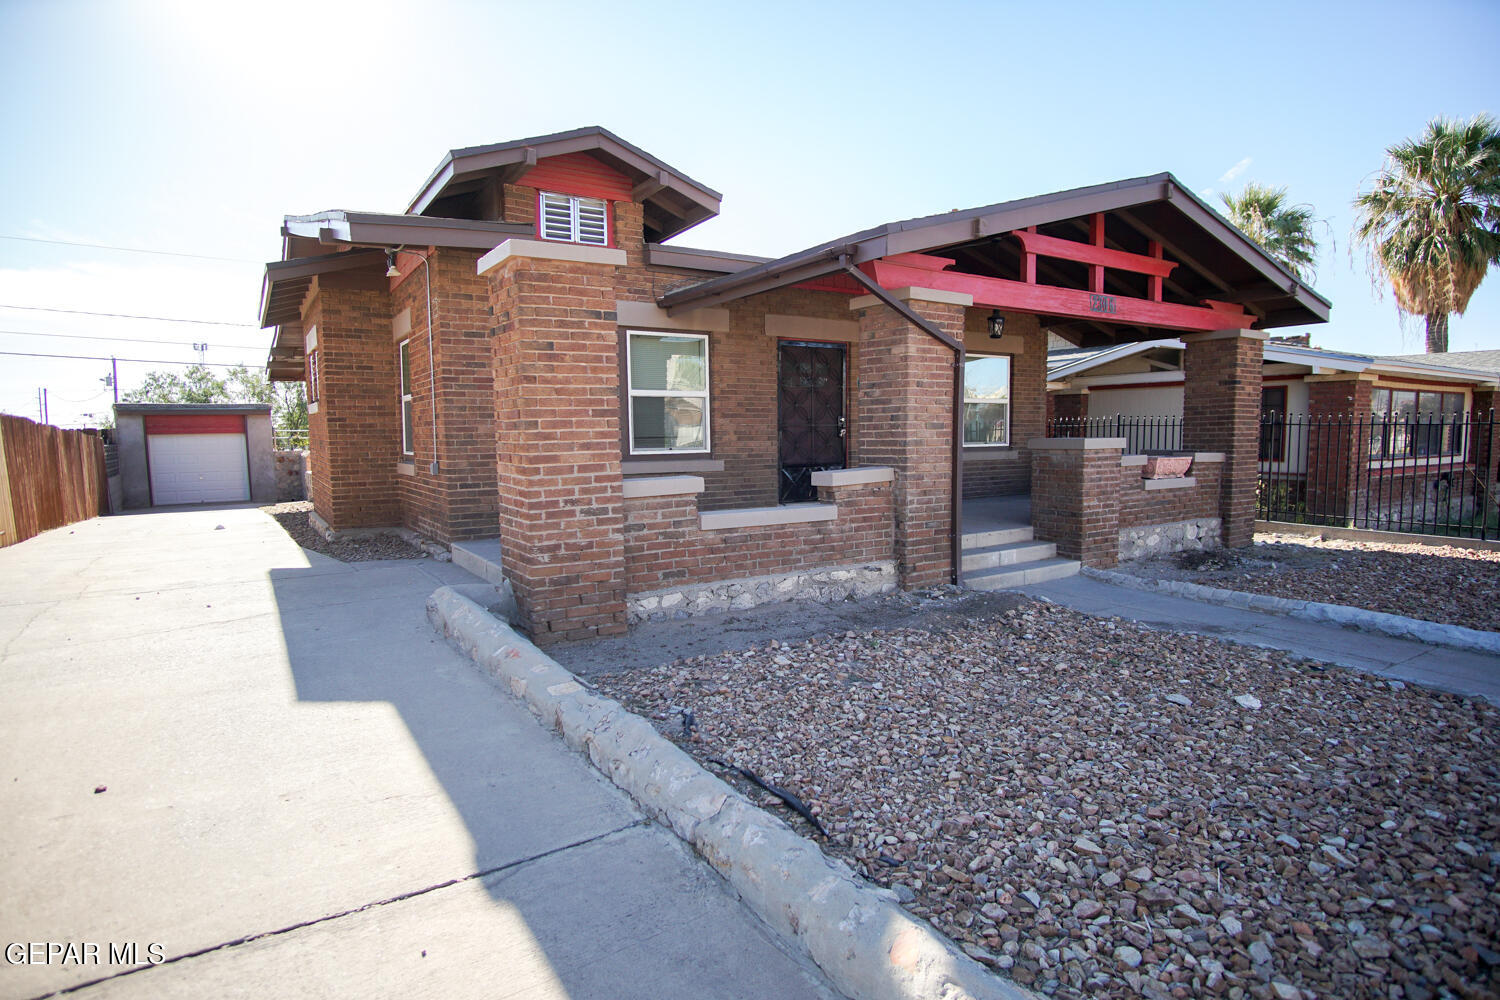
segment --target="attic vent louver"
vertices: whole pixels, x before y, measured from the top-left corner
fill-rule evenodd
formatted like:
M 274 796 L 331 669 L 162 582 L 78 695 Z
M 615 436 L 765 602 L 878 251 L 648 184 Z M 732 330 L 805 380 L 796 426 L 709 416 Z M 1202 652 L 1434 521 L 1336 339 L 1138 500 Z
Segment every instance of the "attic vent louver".
M 541 219 L 540 233 L 544 239 L 603 246 L 608 244 L 607 217 L 607 203 L 602 200 L 543 192 L 540 197 Z

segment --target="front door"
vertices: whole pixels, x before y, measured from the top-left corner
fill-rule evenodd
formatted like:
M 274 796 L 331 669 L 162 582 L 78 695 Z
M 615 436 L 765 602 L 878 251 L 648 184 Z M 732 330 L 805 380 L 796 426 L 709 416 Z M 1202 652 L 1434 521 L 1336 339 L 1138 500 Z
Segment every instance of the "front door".
M 778 348 L 779 503 L 810 501 L 816 495 L 810 479 L 813 471 L 844 468 L 846 463 L 845 432 L 845 391 L 846 347 L 841 344 L 794 341 L 782 341 Z

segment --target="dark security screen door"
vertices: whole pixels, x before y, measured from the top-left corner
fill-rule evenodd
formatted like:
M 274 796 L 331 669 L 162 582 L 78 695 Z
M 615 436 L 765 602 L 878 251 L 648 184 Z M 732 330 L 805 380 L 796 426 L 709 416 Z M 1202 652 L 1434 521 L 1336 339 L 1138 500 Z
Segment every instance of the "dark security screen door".
M 846 348 L 840 344 L 782 341 L 778 347 L 779 503 L 790 503 L 811 500 L 816 495 L 809 478 L 814 471 L 844 468 L 846 461 L 845 438 L 845 380 Z

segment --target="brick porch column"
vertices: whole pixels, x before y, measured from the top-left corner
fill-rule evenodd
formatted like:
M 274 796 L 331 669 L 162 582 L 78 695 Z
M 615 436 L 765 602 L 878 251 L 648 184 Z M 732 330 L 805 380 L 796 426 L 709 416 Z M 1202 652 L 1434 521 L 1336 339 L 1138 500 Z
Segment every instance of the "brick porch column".
M 1120 461 L 1127 442 L 1125 438 L 1072 438 L 1037 438 L 1029 442 L 1032 456 L 1032 521 L 1036 539 L 1055 542 L 1060 556 L 1078 560 L 1094 568 L 1110 568 L 1118 563 L 1122 471 Z
M 1186 450 L 1223 453 L 1220 505 L 1223 544 L 1228 548 L 1249 545 L 1253 538 L 1257 476 L 1259 424 L 1264 332 L 1247 330 L 1226 330 L 1183 334 L 1185 379 L 1183 415 L 1183 445 Z
M 1088 415 L 1088 388 L 1068 389 L 1048 393 L 1048 420 L 1059 420 L 1080 421 Z
M 395 468 L 401 453 L 400 386 L 395 345 L 391 338 L 390 298 L 385 277 L 357 272 L 319 274 L 302 319 L 308 342 L 318 355 L 320 393 L 316 405 L 309 405 L 309 492 L 316 513 L 333 529 L 394 526 L 402 523 Z
M 494 324 L 493 357 L 498 505 L 502 564 L 516 596 L 522 624 L 537 644 L 624 633 L 626 625 L 618 333 L 615 309 L 615 267 L 626 263 L 623 250 L 511 239 L 480 259 L 477 270 L 487 279 Z
M 1355 374 L 1308 377 L 1309 391 L 1306 466 L 1307 513 L 1339 526 L 1351 525 L 1361 506 L 1361 465 L 1368 463 L 1369 449 L 1368 431 L 1371 412 L 1372 377 Z
M 1471 416 L 1473 441 L 1470 446 L 1470 462 L 1473 468 L 1473 474 L 1482 486 L 1478 493 L 1482 509 L 1494 510 L 1500 503 L 1500 451 L 1500 423 L 1495 423 L 1500 414 L 1495 412 L 1500 403 L 1500 390 L 1476 388 L 1473 393 Z
M 951 543 L 954 351 L 873 296 L 860 296 L 849 305 L 860 321 L 857 455 L 851 458 L 851 465 L 891 466 L 896 472 L 893 494 L 896 563 L 900 587 L 910 589 L 949 583 L 953 572 Z M 964 309 L 972 303 L 972 296 L 910 287 L 891 292 L 941 331 L 962 342 Z

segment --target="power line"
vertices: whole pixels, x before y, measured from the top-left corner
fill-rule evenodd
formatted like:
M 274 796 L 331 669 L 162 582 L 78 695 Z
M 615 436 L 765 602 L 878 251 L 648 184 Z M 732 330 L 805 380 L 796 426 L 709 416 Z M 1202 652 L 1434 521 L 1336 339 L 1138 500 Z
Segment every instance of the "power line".
M 0 235 L 0 239 L 66 246 L 189 258 L 240 263 L 263 263 L 262 261 L 245 258 L 226 257 L 132 247 L 47 239 L 9 235 Z
M 8 330 L 0 330 L 0 334 L 69 339 L 79 339 L 110 342 L 114 341 L 188 346 L 189 342 L 159 339 L 84 335 Z M 255 350 L 264 349 L 265 345 L 216 344 L 212 346 L 232 349 Z
M 170 360 L 129 358 L 102 356 L 89 356 L 24 352 L 0 351 L 0 356 L 11 356 L 100 361 L 112 361 L 172 365 L 218 367 L 228 368 L 253 367 L 245 363 L 232 364 L 226 363 L 193 362 Z
M 46 307 L 25 306 L 0 303 L 0 308 L 34 311 L 39 311 L 112 318 L 124 318 L 204 325 L 214 325 L 253 328 L 258 328 L 256 324 L 206 320 L 177 318 L 132 314 L 124 314 Z

